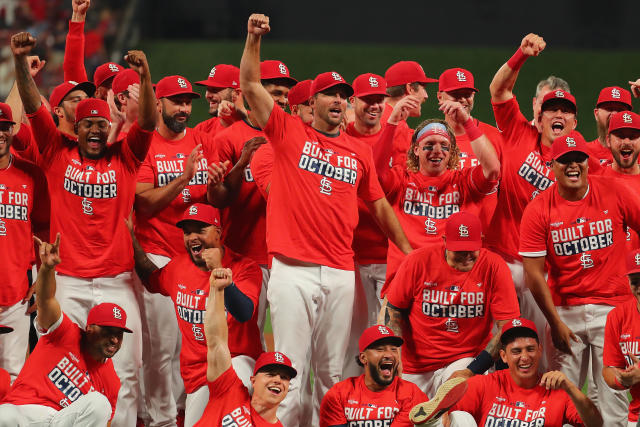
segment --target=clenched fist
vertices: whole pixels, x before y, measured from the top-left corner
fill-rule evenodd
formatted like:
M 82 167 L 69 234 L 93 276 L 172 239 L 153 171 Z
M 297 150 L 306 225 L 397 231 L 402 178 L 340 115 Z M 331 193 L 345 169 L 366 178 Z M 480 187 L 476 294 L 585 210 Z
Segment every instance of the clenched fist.
M 543 38 L 535 34 L 531 33 L 526 36 L 523 39 L 520 47 L 523 53 L 528 56 L 537 56 L 546 48 L 546 43 Z
M 142 75 L 148 71 L 148 64 L 146 56 L 143 51 L 137 50 L 132 50 L 127 52 L 129 53 L 123 58 L 127 61 L 128 65 L 129 63 L 130 68 Z
M 248 33 L 258 35 L 256 36 L 261 36 L 266 34 L 270 32 L 269 17 L 262 14 L 253 14 L 249 17 L 248 24 Z
M 26 32 L 23 32 L 16 34 L 11 37 L 11 48 L 14 56 L 20 56 L 29 55 L 35 46 L 36 44 L 36 40 L 30 33 Z

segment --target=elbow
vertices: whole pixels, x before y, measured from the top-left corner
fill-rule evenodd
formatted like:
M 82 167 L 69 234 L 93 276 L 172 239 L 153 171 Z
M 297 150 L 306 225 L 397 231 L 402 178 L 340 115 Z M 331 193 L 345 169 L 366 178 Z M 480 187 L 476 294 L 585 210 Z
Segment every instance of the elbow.
M 496 163 L 486 168 L 482 168 L 485 174 L 486 179 L 490 181 L 496 181 L 499 179 L 500 175 L 500 164 L 501 163 L 497 162 Z

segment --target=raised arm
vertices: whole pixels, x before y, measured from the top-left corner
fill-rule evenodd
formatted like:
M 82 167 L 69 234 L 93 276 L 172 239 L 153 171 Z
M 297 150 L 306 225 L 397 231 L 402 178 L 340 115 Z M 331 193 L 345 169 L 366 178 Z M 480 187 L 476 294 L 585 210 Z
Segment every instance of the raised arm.
M 13 134 L 16 135 L 19 130 L 24 118 L 24 110 L 16 82 L 15 81 L 5 101 L 11 108 L 13 116 L 13 121 L 17 124 L 14 125 Z M 37 74 L 44 66 L 47 62 L 44 60 L 40 60 L 39 56 L 30 56 L 26 58 L 31 75 L 34 79 Z
M 373 202 L 365 201 L 365 204 L 381 229 L 385 234 L 405 255 L 409 253 L 413 250 L 405 234 L 395 213 L 386 198 L 384 197 Z
M 148 61 L 144 52 L 137 50 L 131 50 L 124 58 L 133 70 L 139 73 L 140 77 L 139 100 L 138 124 L 143 129 L 149 131 L 155 130 L 157 117 L 156 98 L 153 89 Z
M 36 281 L 36 294 L 37 316 L 38 325 L 43 329 L 49 329 L 54 323 L 58 321 L 61 315 L 61 309 L 59 304 L 55 297 L 56 289 L 55 270 L 55 266 L 61 262 L 59 253 L 60 241 L 60 234 L 59 232 L 53 245 L 42 241 L 34 235 L 34 239 L 39 246 L 39 254 L 42 265 L 41 266 Z
M 563 389 L 569 396 L 575 406 L 580 417 L 586 427 L 600 427 L 604 426 L 602 417 L 597 408 L 589 398 L 574 384 L 567 378 L 565 374 L 559 371 L 551 371 L 544 374 L 541 380 L 540 384 L 548 390 Z
M 11 47 L 14 58 L 16 77 L 16 82 L 22 103 L 27 114 L 35 113 L 40 108 L 41 104 L 40 94 L 31 74 L 28 58 L 29 55 L 36 44 L 36 39 L 27 32 L 22 32 L 12 36 L 11 41 Z
M 65 81 L 72 81 L 83 82 L 88 80 L 84 63 L 85 38 L 84 31 L 84 25 L 88 9 L 90 5 L 90 0 L 72 0 L 72 16 L 69 25 L 69 31 L 67 35 L 63 65 L 64 77 Z
M 228 328 L 224 302 L 224 289 L 232 284 L 232 272 L 230 269 L 216 268 L 212 270 L 210 277 L 210 289 L 204 322 L 204 330 L 207 343 L 207 382 L 213 382 L 231 366 L 231 355 L 228 346 Z
M 516 52 L 496 73 L 490 85 L 491 100 L 495 103 L 503 102 L 513 98 L 513 89 L 518 76 L 519 71 L 527 58 L 531 56 L 538 56 L 544 49 L 546 44 L 542 37 L 532 33 L 530 33 L 522 39 L 521 45 Z
M 131 237 L 134 254 L 135 270 L 144 286 L 151 292 L 154 290 L 149 289 L 148 280 L 152 273 L 159 269 L 148 257 L 135 236 L 131 214 L 125 221 L 126 225 Z
M 261 37 L 270 31 L 269 20 L 267 16 L 260 14 L 253 14 L 249 17 L 248 24 L 248 32 L 244 50 L 240 64 L 240 87 L 244 96 L 251 110 L 251 118 L 257 123 L 259 127 L 264 128 L 267 123 L 274 105 L 273 99 L 262 85 L 260 77 L 260 53 Z
M 392 330 L 396 336 L 402 336 L 402 329 L 405 319 L 402 311 L 389 303 L 387 298 L 385 295 L 382 305 L 381 310 L 378 316 L 377 323 L 379 324 L 383 324 Z
M 482 169 L 484 177 L 488 180 L 497 180 L 500 174 L 500 162 L 494 147 L 492 143 L 476 125 L 471 117 L 460 103 L 455 101 L 442 101 L 439 108 L 445 115 L 464 127 L 465 132 L 469 138 L 472 150 L 477 158 Z

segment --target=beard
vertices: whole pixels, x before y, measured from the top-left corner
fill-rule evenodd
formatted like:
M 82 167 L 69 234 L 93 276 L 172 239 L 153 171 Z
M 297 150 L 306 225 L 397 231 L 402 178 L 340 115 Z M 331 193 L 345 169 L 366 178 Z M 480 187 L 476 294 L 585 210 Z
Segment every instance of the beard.
M 398 366 L 394 367 L 392 376 L 389 380 L 385 379 L 381 376 L 377 366 L 370 364 L 369 363 L 368 367 L 371 378 L 378 384 L 382 386 L 387 386 L 391 384 L 397 375 L 398 370 Z
M 166 115 L 163 110 L 162 117 L 165 124 L 169 129 L 175 133 L 180 133 L 184 131 L 187 125 L 190 115 L 185 113 L 178 113 L 173 116 Z M 176 117 L 185 117 L 186 119 L 184 122 L 178 121 Z

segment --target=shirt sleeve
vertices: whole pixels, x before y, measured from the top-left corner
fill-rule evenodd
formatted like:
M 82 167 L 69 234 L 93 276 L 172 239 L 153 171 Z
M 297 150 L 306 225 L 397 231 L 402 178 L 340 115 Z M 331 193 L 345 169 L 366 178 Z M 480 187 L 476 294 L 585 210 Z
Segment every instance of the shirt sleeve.
M 167 268 L 170 264 L 160 269 L 156 270 L 151 274 L 147 280 L 147 289 L 152 293 L 157 293 L 161 294 L 165 296 L 171 297 L 171 289 L 169 289 L 169 285 L 170 281 L 168 279 L 169 273 L 169 269 Z
M 67 35 L 66 42 L 63 66 L 64 74 L 64 80 L 69 81 L 84 82 L 88 80 L 84 64 L 84 51 L 85 45 L 84 22 L 73 22 L 69 21 L 69 31 Z
M 389 303 L 395 307 L 401 309 L 409 309 L 414 301 L 413 288 L 410 284 L 415 283 L 416 271 L 416 264 L 414 261 L 414 252 L 404 258 L 395 275 L 391 280 L 384 296 L 386 296 Z
M 238 377 L 232 365 L 228 369 L 212 382 L 208 382 L 209 392 L 209 401 L 219 398 L 226 395 L 230 392 L 236 392 L 237 387 L 244 388 L 244 386 Z
M 542 209 L 544 205 L 541 203 L 543 199 L 535 199 L 525 209 L 522 218 L 520 228 L 520 240 L 519 255 L 526 257 L 542 257 L 547 255 L 547 245 L 548 223 L 542 214 Z
M 484 172 L 481 166 L 475 166 L 471 168 L 471 172 L 467 174 L 468 180 L 468 185 L 472 192 L 476 194 L 474 198 L 482 197 L 493 193 L 497 191 L 498 181 L 496 180 L 489 180 L 484 176 Z
M 370 147 L 364 147 L 363 154 L 361 158 L 363 161 L 363 176 L 359 183 L 358 192 L 359 197 L 366 201 L 375 201 L 385 197 L 383 192 L 375 169 L 373 166 L 373 159 L 371 149 Z
M 334 386 L 327 392 L 322 400 L 320 408 L 320 427 L 327 427 L 345 425 L 347 424 L 347 420 L 344 414 L 344 406 L 341 400 L 338 387 Z
M 37 164 L 39 160 L 39 153 L 32 134 L 30 126 L 25 123 L 22 123 L 18 132 L 13 138 L 11 146 L 16 152 L 19 157 Z
M 49 112 L 43 103 L 35 113 L 27 114 L 32 128 L 34 138 L 40 152 L 43 156 L 43 161 L 51 161 L 56 153 L 62 148 L 62 138 Z
M 490 303 L 490 310 L 493 321 L 514 319 L 520 317 L 520 312 L 514 284 L 509 269 L 504 260 L 496 255 L 493 261 L 493 288 L 491 292 Z
M 124 151 L 131 162 L 131 166 L 135 169 L 139 168 L 140 164 L 144 161 L 148 152 L 152 137 L 153 137 L 153 131 L 149 131 L 142 129 L 136 120 L 131 127 L 125 138 L 123 147 Z
M 507 144 L 511 144 L 516 141 L 521 139 L 521 134 L 532 133 L 534 130 L 537 134 L 537 131 L 523 115 L 520 110 L 516 97 L 514 97 L 506 101 L 498 103 L 492 103 L 495 118 L 498 129 L 502 132 L 503 139 Z
M 250 166 L 251 173 L 258 189 L 264 198 L 267 199 L 267 192 L 271 179 L 271 174 L 273 162 L 273 150 L 271 144 L 268 142 L 257 149 L 251 161 Z
M 567 424 L 576 427 L 583 427 L 584 425 L 583 421 L 580 416 L 573 402 L 570 398 L 566 392 L 564 393 L 566 401 L 565 406 L 565 410 L 563 424 Z
M 619 196 L 621 210 L 624 214 L 624 220 L 625 224 L 638 233 L 640 233 L 640 198 L 634 191 L 627 191 L 625 187 L 612 185 L 611 188 L 616 188 Z
M 32 174 L 34 185 L 34 197 L 33 206 L 31 214 L 32 226 L 35 231 L 45 230 L 48 226 L 50 219 L 50 200 L 46 178 L 42 170 L 33 164 L 32 170 Z
M 142 183 L 155 184 L 156 178 L 155 171 L 152 165 L 152 160 L 148 154 L 145 159 L 141 164 L 137 174 L 137 182 Z
M 297 121 L 292 117 L 286 113 L 274 102 L 272 110 L 266 125 L 263 130 L 271 143 L 274 150 L 280 149 L 286 142 L 287 127 L 295 123 L 304 126 L 304 125 L 301 121 Z M 293 120 L 292 122 L 288 122 L 289 119 Z
M 627 366 L 626 360 L 619 346 L 620 326 L 620 320 L 616 313 L 621 308 L 615 308 L 608 313 L 606 320 L 603 353 L 603 362 L 604 366 L 615 367 L 623 369 Z

